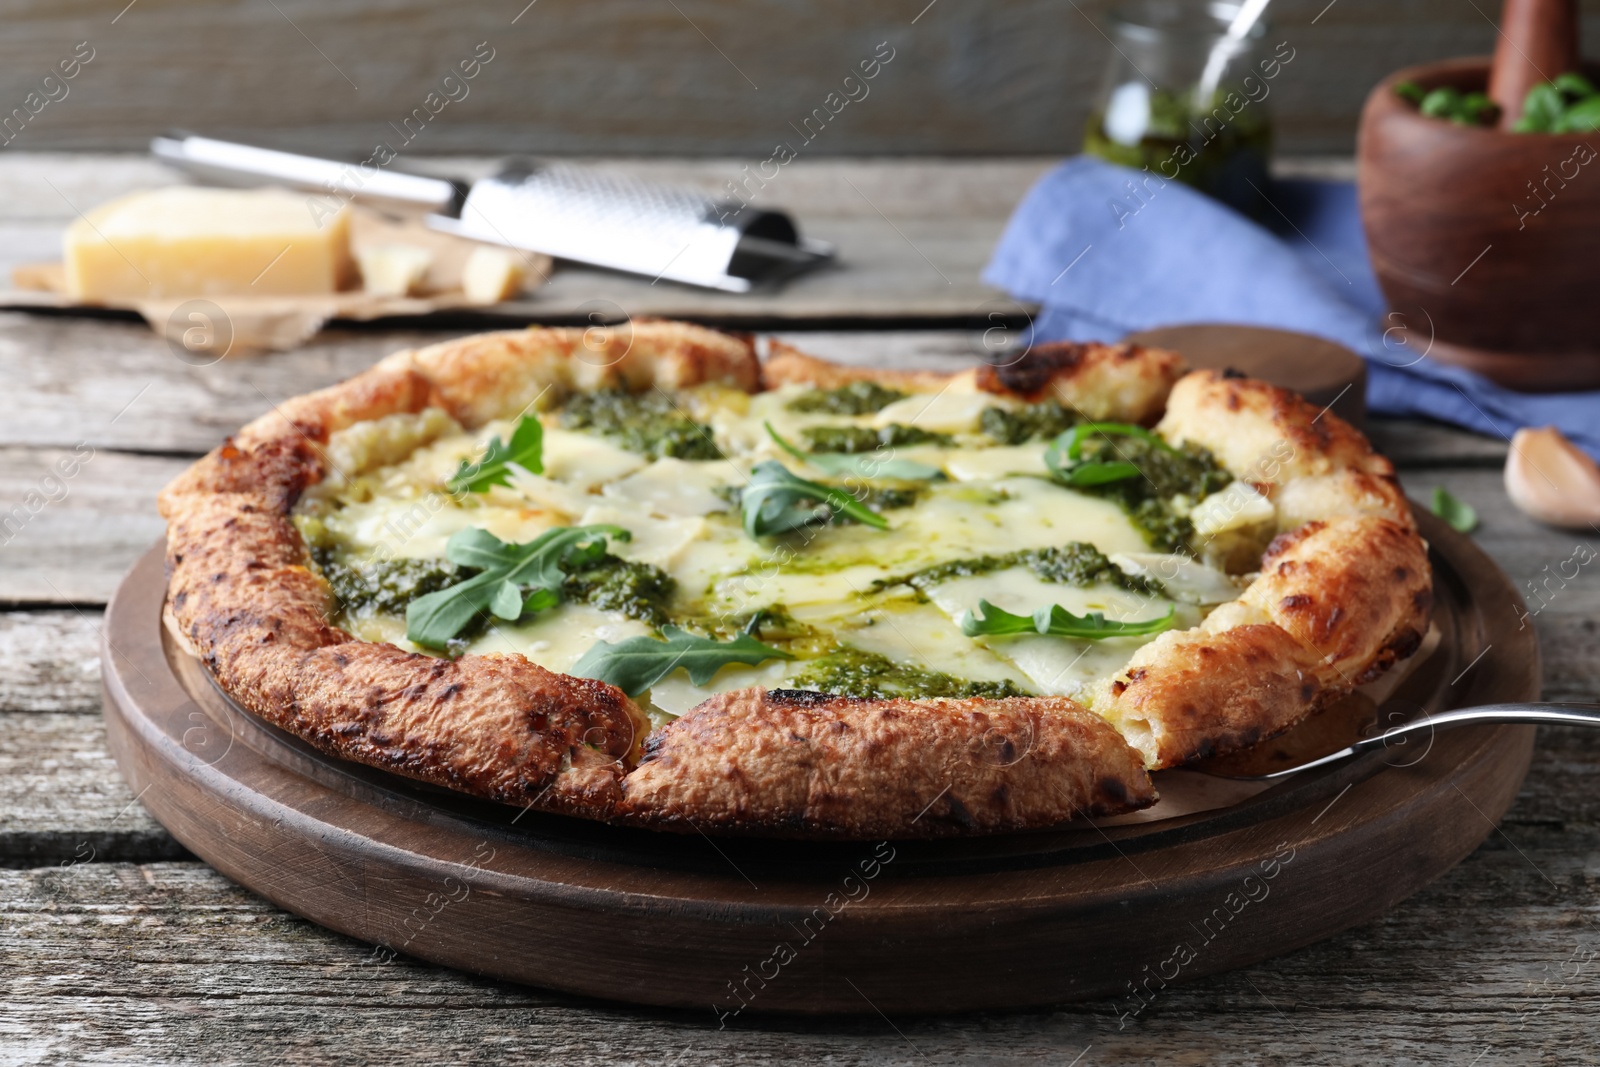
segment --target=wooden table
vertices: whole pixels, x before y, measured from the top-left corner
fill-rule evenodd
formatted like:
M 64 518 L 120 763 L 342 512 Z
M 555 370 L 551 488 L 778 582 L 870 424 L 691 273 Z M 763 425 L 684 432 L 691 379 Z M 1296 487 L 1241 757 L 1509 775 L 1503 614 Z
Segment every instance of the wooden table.
M 122 572 L 163 530 L 152 503 L 157 488 L 230 430 L 284 398 L 342 378 L 398 347 L 439 336 L 418 330 L 330 332 L 297 352 L 206 367 L 187 366 L 140 324 L 0 313 L 0 519 L 30 499 L 45 502 L 0 539 L 0 1049 L 0 1062 L 311 1062 L 380 1059 L 393 1064 L 544 1059 L 567 1064 L 830 1063 L 1456 1063 L 1600 1063 L 1600 736 L 1542 729 L 1531 775 L 1501 830 L 1456 870 L 1376 923 L 1257 967 L 1171 989 L 1125 1026 L 1106 1002 L 1009 1015 L 885 1019 L 864 1002 L 859 1017 L 824 1022 L 747 1019 L 720 1031 L 713 1014 L 646 1011 L 486 982 L 401 958 L 392 960 L 281 912 L 196 862 L 140 807 L 107 754 L 99 713 L 97 637 L 103 607 Z M 1499 481 L 1505 443 L 1422 423 L 1376 422 L 1370 429 L 1419 499 L 1441 484 L 1477 508 L 1484 522 L 1475 535 L 1519 585 L 1541 583 L 1543 607 L 1526 618 L 1543 640 L 1547 699 L 1592 699 L 1600 689 L 1600 582 L 1588 567 L 1564 581 L 1560 567 L 1587 538 L 1540 528 L 1509 507 Z M 963 314 L 959 303 L 988 300 L 973 274 L 1005 211 L 994 173 L 1020 186 L 1031 162 L 988 172 L 963 194 L 960 166 L 900 164 L 899 219 L 921 217 L 930 236 L 950 203 L 973 206 L 944 252 L 959 301 L 919 294 L 881 301 L 885 323 Z M 138 183 L 144 164 L 11 156 L 0 164 L 0 247 L 7 258 L 38 258 L 66 216 L 39 175 L 75 191 Z M 882 338 L 865 333 L 807 333 L 804 344 L 840 358 L 953 363 L 973 359 L 974 336 L 949 329 Z M 53 463 L 76 448 L 93 455 L 68 482 L 46 479 Z M 920 260 L 906 247 L 880 262 L 909 279 Z M 827 307 L 797 308 L 789 329 L 828 323 Z M 836 218 L 824 223 L 848 238 L 852 228 Z

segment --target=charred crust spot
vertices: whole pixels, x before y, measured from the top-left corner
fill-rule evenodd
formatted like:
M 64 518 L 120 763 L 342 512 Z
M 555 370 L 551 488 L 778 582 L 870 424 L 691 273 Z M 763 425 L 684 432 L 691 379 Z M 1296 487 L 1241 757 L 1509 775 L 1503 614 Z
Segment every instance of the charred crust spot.
M 1306 594 L 1292 594 L 1282 598 L 1279 604 L 1280 608 L 1286 611 L 1295 611 L 1310 606 L 1314 599 Z
M 1009 392 L 1030 396 L 1039 394 L 1058 376 L 1070 375 L 1083 361 L 1088 345 L 1076 342 L 1057 342 L 1035 345 L 1014 363 L 997 367 L 989 364 L 978 371 L 978 388 L 991 392 Z
M 1397 659 L 1408 658 L 1415 654 L 1421 646 L 1423 638 L 1421 633 L 1413 629 L 1408 629 L 1397 635 L 1387 644 L 1386 649 L 1393 652 Z
M 1317 690 L 1317 686 L 1315 682 L 1309 679 L 1302 682 L 1300 689 L 1300 699 L 1304 702 L 1309 702 L 1315 694 Z
M 1230 366 L 1223 369 L 1220 374 L 1221 379 L 1226 380 L 1239 380 L 1248 379 L 1249 376 L 1236 368 Z
M 1113 682 L 1111 686 L 1111 692 L 1113 696 L 1121 696 L 1127 688 L 1127 683 L 1119 679 Z
M 1126 785 L 1120 778 L 1108 776 L 1101 779 L 1097 784 L 1098 792 L 1111 803 L 1119 806 L 1124 805 L 1129 801 L 1129 795 Z
M 812 708 L 826 705 L 832 702 L 849 700 L 850 699 L 837 694 L 804 690 L 796 690 L 776 689 L 767 691 L 766 698 L 775 705 L 802 708 Z

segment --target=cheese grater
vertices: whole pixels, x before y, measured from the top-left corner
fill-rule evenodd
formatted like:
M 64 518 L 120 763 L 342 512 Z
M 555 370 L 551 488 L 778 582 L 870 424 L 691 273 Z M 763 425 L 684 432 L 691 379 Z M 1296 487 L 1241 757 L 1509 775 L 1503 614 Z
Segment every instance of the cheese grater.
M 565 162 L 532 160 L 510 162 L 497 174 L 470 184 L 355 165 L 189 135 L 154 138 L 152 154 L 202 181 L 227 185 L 279 184 L 318 195 L 332 206 L 351 199 L 383 206 L 426 210 L 428 226 L 467 238 L 547 254 L 557 258 L 649 277 L 737 293 L 776 283 L 833 258 L 831 246 L 801 237 L 788 214 L 716 200 L 693 191 L 631 178 Z

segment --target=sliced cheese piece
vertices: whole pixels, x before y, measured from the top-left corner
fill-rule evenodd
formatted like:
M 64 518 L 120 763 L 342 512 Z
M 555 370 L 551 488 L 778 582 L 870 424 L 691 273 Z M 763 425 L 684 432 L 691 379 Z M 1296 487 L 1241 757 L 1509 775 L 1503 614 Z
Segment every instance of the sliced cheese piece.
M 858 608 L 851 616 L 838 620 L 834 631 L 841 643 L 884 656 L 894 662 L 971 681 L 1012 681 L 1024 689 L 1034 688 L 1025 677 L 992 650 L 966 636 L 949 616 L 934 605 L 897 601 L 864 611 Z
M 1127 574 L 1157 581 L 1172 599 L 1196 605 L 1211 605 L 1224 603 L 1238 597 L 1242 589 L 1225 572 L 1187 556 L 1157 553 L 1114 553 L 1109 556 L 1110 561 Z
M 872 425 L 881 426 L 897 423 L 932 432 L 955 434 L 978 432 L 981 413 L 988 407 L 999 406 L 995 396 L 974 389 L 969 385 L 954 384 L 938 392 L 914 395 L 888 405 L 879 411 L 872 421 Z
M 1022 567 L 944 581 L 926 591 L 929 599 L 953 621 L 976 609 L 982 599 L 1008 612 L 1025 616 L 1053 603 L 1078 616 L 1098 611 L 1113 620 L 1130 621 L 1159 617 L 1169 609 L 1165 600 L 1103 584 L 1086 587 L 1046 582 Z M 1120 669 L 1147 638 L 1141 637 L 1086 641 L 1041 635 L 974 639 L 1019 669 L 1041 693 L 1080 696 L 1096 681 Z
M 745 478 L 738 469 L 726 461 L 704 461 L 690 462 L 673 458 L 663 458 L 636 472 L 604 486 L 603 494 L 621 506 L 633 506 L 663 516 L 701 516 L 730 509 L 728 502 L 714 490 L 742 482 Z
M 570 519 L 575 519 L 589 509 L 594 503 L 593 497 L 585 491 L 542 475 L 536 475 L 519 466 L 512 464 L 507 485 L 492 487 L 483 495 L 490 500 L 503 500 L 508 493 L 542 508 L 554 511 Z
M 1235 481 L 1222 490 L 1207 497 L 1191 509 L 1189 517 L 1197 533 L 1203 536 L 1211 536 L 1228 531 L 1254 526 L 1273 521 L 1276 516 L 1274 505 L 1247 482 Z
M 609 551 L 621 558 L 669 569 L 676 558 L 687 546 L 699 539 L 706 526 L 705 519 L 696 517 L 663 519 L 604 504 L 594 504 L 584 511 L 578 521 L 578 525 L 615 525 L 626 529 L 632 535 L 630 541 L 614 540 L 609 543 Z
M 518 653 L 551 671 L 566 672 L 598 641 L 614 643 L 653 632 L 648 624 L 581 604 L 566 603 L 553 610 L 543 612 L 524 622 L 513 625 L 496 620 L 490 628 L 468 646 L 468 651 L 475 654 Z
M 420 291 L 423 281 L 434 261 L 433 252 L 419 246 L 399 244 L 381 244 L 361 248 L 356 254 L 364 288 L 368 293 L 379 296 L 404 297 Z
M 461 284 L 464 295 L 471 303 L 487 305 L 510 299 L 521 290 L 526 274 L 523 260 L 508 250 L 480 245 L 469 254 L 462 268 Z
M 348 209 L 317 221 L 306 196 L 278 190 L 230 190 L 177 186 L 132 194 L 96 208 L 67 228 L 64 246 L 66 288 L 71 298 L 83 301 L 137 300 L 166 297 L 331 293 L 353 281 L 354 268 L 350 253 Z
M 650 463 L 649 459 L 623 449 L 597 436 L 546 427 L 543 436 L 542 460 L 546 477 L 586 491 L 631 474 L 644 468 Z M 510 423 L 500 425 L 502 438 L 514 428 Z
M 566 524 L 566 516 L 554 509 L 529 508 L 516 497 L 499 486 L 482 500 L 471 501 L 473 506 L 460 506 L 444 493 L 414 491 L 408 496 L 384 495 L 365 502 L 348 502 L 344 507 L 326 512 L 321 521 L 331 536 L 357 550 L 381 550 L 389 556 L 403 558 L 444 558 L 447 540 L 460 530 L 481 526 L 503 541 L 521 544 L 532 540 L 551 527 Z M 512 506 L 494 506 L 500 500 L 509 500 Z
M 994 480 L 1014 475 L 1031 475 L 1046 476 L 1049 472 L 1044 460 L 1046 446 L 1043 442 L 1014 446 L 1005 446 L 977 449 L 960 449 L 946 450 L 943 454 L 943 468 L 951 478 L 962 482 Z
M 776 660 L 757 666 L 731 664 L 720 669 L 705 686 L 697 686 L 690 681 L 687 671 L 680 669 L 657 682 L 648 692 L 647 699 L 655 708 L 673 717 L 679 717 L 717 693 L 755 687 L 766 689 L 783 688 L 785 678 L 797 668 L 792 661 Z

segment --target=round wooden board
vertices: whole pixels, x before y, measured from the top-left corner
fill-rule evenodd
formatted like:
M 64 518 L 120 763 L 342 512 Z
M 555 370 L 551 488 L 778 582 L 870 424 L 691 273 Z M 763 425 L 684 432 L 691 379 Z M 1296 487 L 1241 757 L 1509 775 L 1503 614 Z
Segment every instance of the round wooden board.
M 1131 1012 L 1141 1003 L 1130 992 L 1262 960 L 1372 918 L 1465 858 L 1510 804 L 1530 763 L 1532 727 L 1478 727 L 1442 733 L 1420 751 L 1385 753 L 1297 777 L 1230 808 L 1157 822 L 939 842 L 819 843 L 677 836 L 622 829 L 490 804 L 326 757 L 240 710 L 215 688 L 199 663 L 176 648 L 159 621 L 165 581 L 159 544 L 131 570 L 108 609 L 103 650 L 105 711 L 111 748 L 141 802 L 187 847 L 219 871 L 290 911 L 361 940 L 479 974 L 605 998 L 724 1012 L 923 1012 L 1012 1007 L 1106 996 Z M 1389 701 L 1410 711 L 1538 696 L 1538 648 L 1531 628 L 1518 628 L 1520 597 L 1472 541 L 1421 515 L 1435 563 L 1441 645 Z

